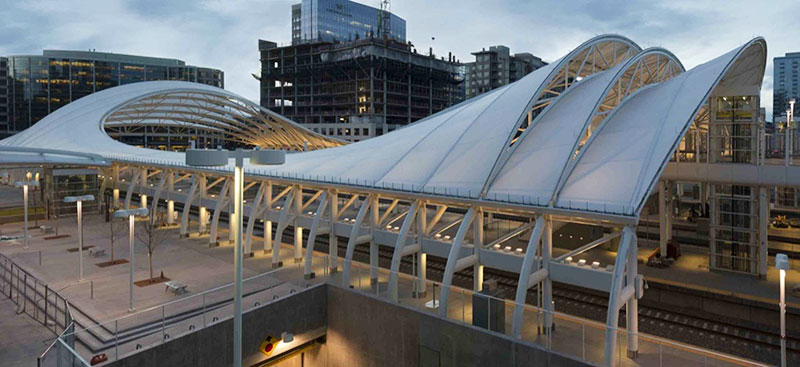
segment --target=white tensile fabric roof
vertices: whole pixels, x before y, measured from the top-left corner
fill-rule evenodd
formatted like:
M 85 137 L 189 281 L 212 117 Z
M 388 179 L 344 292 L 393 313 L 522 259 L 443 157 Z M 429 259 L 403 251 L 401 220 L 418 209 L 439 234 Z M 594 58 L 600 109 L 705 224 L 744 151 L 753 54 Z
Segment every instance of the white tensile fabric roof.
M 515 83 L 493 90 L 391 133 L 349 145 L 287 155 L 286 165 L 274 168 L 246 167 L 247 174 L 446 196 L 452 198 L 506 202 L 534 207 L 549 207 L 635 218 L 678 143 L 710 95 L 758 95 L 766 61 L 766 42 L 759 37 L 719 57 L 687 71 L 665 49 L 642 50 L 627 38 L 611 35 L 592 38 L 561 59 L 535 71 Z M 109 160 L 153 162 L 184 166 L 184 154 L 137 148 L 112 140 L 103 130 L 104 119 L 109 113 L 144 96 L 167 91 L 199 91 L 237 96 L 210 86 L 181 82 L 145 82 L 112 88 L 84 97 L 58 110 L 25 131 L 0 142 L 1 163 L 5 162 L 8 149 L 54 149 L 82 153 L 95 153 Z M 624 88 L 622 76 L 646 71 L 636 61 L 651 57 L 647 67 L 651 77 L 645 82 L 628 82 L 628 92 L 608 107 L 609 93 Z M 601 104 L 607 109 L 601 123 L 586 134 Z M 664 73 L 655 79 L 652 64 Z M 25 159 L 16 153 L 11 164 Z

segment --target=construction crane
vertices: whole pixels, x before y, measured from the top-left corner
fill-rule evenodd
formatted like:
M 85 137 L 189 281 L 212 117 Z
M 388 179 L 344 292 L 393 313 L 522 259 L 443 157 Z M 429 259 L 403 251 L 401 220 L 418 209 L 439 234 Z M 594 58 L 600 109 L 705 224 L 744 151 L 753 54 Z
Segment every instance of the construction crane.
M 382 38 L 387 39 L 391 38 L 391 4 L 390 0 L 379 0 L 379 6 L 380 10 L 378 13 L 378 28 L 377 32 L 378 36 Z

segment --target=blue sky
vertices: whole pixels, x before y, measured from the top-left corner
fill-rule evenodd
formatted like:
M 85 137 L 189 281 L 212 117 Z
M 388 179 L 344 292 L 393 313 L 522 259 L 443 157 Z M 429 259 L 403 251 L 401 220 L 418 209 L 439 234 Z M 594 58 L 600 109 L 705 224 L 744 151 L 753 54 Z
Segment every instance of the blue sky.
M 558 58 L 588 38 L 602 33 L 616 33 L 629 37 L 643 47 L 659 46 L 669 49 L 689 68 L 722 54 L 759 35 L 766 38 L 769 50 L 767 71 L 762 89 L 762 106 L 772 113 L 772 57 L 800 50 L 797 27 L 800 1 L 749 0 L 707 1 L 677 0 L 660 2 L 611 0 L 603 1 L 579 0 L 573 1 L 393 0 L 392 11 L 407 20 L 407 37 L 420 51 L 432 46 L 436 54 L 445 55 L 451 50 L 461 61 L 471 60 L 470 52 L 496 44 L 509 46 L 512 52 L 530 52 L 548 61 Z M 182 59 L 189 64 L 219 68 L 226 72 L 226 88 L 255 101 L 259 100 L 258 83 L 250 74 L 259 71 L 258 38 L 284 43 L 290 42 L 290 6 L 300 0 L 155 0 L 133 1 L 111 0 L 0 0 L 4 22 L 0 24 L 0 55 L 39 54 L 43 48 L 105 51 Z M 362 1 L 363 4 L 377 6 L 378 0 Z

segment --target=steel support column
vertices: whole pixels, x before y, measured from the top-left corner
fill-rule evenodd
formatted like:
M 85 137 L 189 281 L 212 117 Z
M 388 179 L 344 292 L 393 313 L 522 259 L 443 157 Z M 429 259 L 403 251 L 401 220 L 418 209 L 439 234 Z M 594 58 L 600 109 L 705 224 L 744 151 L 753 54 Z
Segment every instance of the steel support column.
M 330 212 L 329 225 L 329 243 L 330 273 L 336 273 L 338 270 L 338 238 L 336 234 L 336 224 L 339 213 L 338 196 L 338 192 L 335 190 L 329 190 L 328 195 L 330 198 L 330 203 L 329 207 Z
M 262 182 L 259 188 L 248 217 L 248 222 L 246 228 L 244 251 L 243 255 L 246 257 L 250 257 L 253 256 L 252 246 L 252 241 L 254 226 L 258 216 L 260 214 L 263 198 L 264 193 L 267 184 Z
M 124 208 L 126 210 L 130 209 L 130 204 L 134 190 L 140 178 L 141 171 L 137 170 L 134 170 L 133 176 L 128 184 L 125 201 Z
M 224 205 L 232 184 L 230 179 L 226 179 L 222 189 L 218 196 L 216 206 L 213 214 L 209 239 L 209 246 L 217 246 L 220 244 L 218 240 L 218 226 L 221 213 Z M 231 213 L 229 213 L 230 218 Z
M 536 223 L 531 234 L 523 261 L 519 277 L 515 300 L 514 309 L 512 319 L 512 334 L 514 337 L 521 338 L 522 332 L 523 321 L 527 290 L 533 285 L 529 283 L 530 275 L 535 264 L 539 262 L 535 254 L 541 238 L 545 224 L 545 218 L 540 216 L 536 218 Z
M 625 280 L 625 271 L 631 251 L 629 250 L 633 244 L 635 236 L 635 229 L 630 226 L 626 226 L 623 230 L 623 235 L 617 253 L 609 294 L 609 298 L 607 314 L 605 344 L 604 353 L 605 365 L 611 367 L 614 365 L 617 343 L 619 311 L 622 305 L 621 298 L 623 291 Z
M 415 223 L 418 208 L 421 203 L 415 200 L 405 217 L 395 244 L 393 255 L 390 267 L 389 282 L 388 289 L 389 297 L 396 302 L 398 301 L 398 276 L 400 263 L 402 259 L 406 245 L 408 234 L 411 228 Z M 411 255 L 416 255 L 417 251 L 416 251 Z
M 453 277 L 456 270 L 456 264 L 460 258 L 462 243 L 468 229 L 469 229 L 474 216 L 475 210 L 474 206 L 470 208 L 465 215 L 460 225 L 451 247 L 448 257 L 443 277 L 439 308 L 439 312 L 441 316 L 446 317 L 449 295 Z
M 275 268 L 282 266 L 282 262 L 280 260 L 280 250 L 282 242 L 282 238 L 283 232 L 291 221 L 293 220 L 292 206 L 295 196 L 290 191 L 286 196 L 280 215 L 276 232 L 275 231 L 272 247 L 272 267 Z
M 307 279 L 313 278 L 314 274 L 312 271 L 312 265 L 314 244 L 319 230 L 319 224 L 325 212 L 327 205 L 327 192 L 323 192 L 319 199 L 319 204 L 315 213 L 309 233 L 306 248 L 304 263 L 304 277 Z
M 370 211 L 370 233 L 372 234 L 372 238 L 369 244 L 370 281 L 371 284 L 376 285 L 378 284 L 379 270 L 379 247 L 375 240 L 375 231 L 379 229 L 379 199 L 377 195 L 372 195 L 369 200 L 369 205 L 372 207 Z
M 298 185 L 292 190 L 295 197 L 293 205 L 294 215 L 293 225 L 294 229 L 294 260 L 296 264 L 302 261 L 303 254 L 302 250 L 302 240 L 303 228 L 298 225 L 297 219 L 302 215 L 303 197 L 303 193 L 302 186 Z
M 198 187 L 199 179 L 198 175 L 193 175 L 192 183 L 186 197 L 186 201 L 184 205 L 181 219 L 180 234 L 181 237 L 188 237 L 188 227 L 189 217 L 191 206 L 195 197 L 195 193 Z M 203 213 L 201 210 L 201 218 Z
M 370 207 L 369 202 L 369 197 L 360 203 L 362 204 L 357 215 L 355 223 L 352 224 L 352 227 L 346 250 L 345 260 L 343 267 L 342 286 L 346 288 L 349 287 L 350 281 L 351 266 L 353 254 L 359 235 L 361 224 L 366 214 Z

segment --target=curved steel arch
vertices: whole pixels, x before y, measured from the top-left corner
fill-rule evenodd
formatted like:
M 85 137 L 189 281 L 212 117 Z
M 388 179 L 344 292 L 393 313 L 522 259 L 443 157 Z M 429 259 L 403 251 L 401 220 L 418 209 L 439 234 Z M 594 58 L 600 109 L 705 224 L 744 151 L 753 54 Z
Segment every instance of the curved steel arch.
M 118 105 L 107 113 L 100 122 L 102 128 L 107 130 L 134 127 L 161 126 L 166 128 L 183 127 L 221 135 L 224 140 L 266 148 L 287 149 L 299 151 L 320 149 L 344 145 L 344 141 L 323 136 L 310 131 L 287 120 L 279 115 L 229 93 L 204 90 L 180 89 L 170 89 L 141 95 Z M 163 123 L 166 121 L 174 122 L 173 125 Z
M 495 162 L 487 179 L 484 183 L 480 196 L 484 198 L 491 183 L 513 153 L 516 146 L 516 142 L 524 138 L 530 127 L 535 125 L 543 111 L 564 94 L 562 93 L 575 83 L 592 74 L 609 69 L 627 60 L 642 50 L 635 42 L 621 35 L 611 34 L 597 36 L 583 43 L 561 58 L 535 92 L 524 111 L 523 115 L 519 117 L 517 127 L 509 136 L 503 150 Z
M 757 37 L 730 53 L 730 58 L 721 68 L 714 79 L 709 82 L 707 89 L 705 85 L 702 86 L 704 93 L 697 104 L 687 113 L 688 117 L 676 133 L 669 146 L 669 152 L 674 152 L 690 127 L 698 117 L 705 113 L 704 109 L 707 105 L 709 97 L 720 88 L 738 88 L 739 92 L 748 87 L 739 80 L 731 80 L 742 74 L 746 77 L 754 80 L 752 87 L 759 89 L 766 65 L 766 41 L 761 37 Z M 660 161 L 654 174 L 648 179 L 646 170 L 641 170 L 638 174 L 629 203 L 622 208 L 622 212 L 612 212 L 619 214 L 638 217 L 648 195 L 653 189 L 672 155 L 668 152 Z M 662 85 L 651 85 L 639 89 L 639 93 L 635 93 L 622 101 L 605 119 L 594 135 L 599 135 L 612 119 L 616 115 L 627 106 L 634 103 L 638 94 L 649 88 L 658 88 Z M 568 204 L 560 203 L 562 197 L 570 178 L 574 175 L 574 172 L 564 178 L 565 182 L 554 198 L 554 208 L 568 208 Z M 645 155 L 652 158 L 656 157 L 655 147 L 651 147 L 650 151 Z M 756 47 L 760 47 L 760 57 L 749 54 Z M 704 69 L 708 63 L 694 68 L 686 73 Z M 746 62 L 754 62 L 756 65 L 744 65 L 745 70 L 736 70 Z M 581 154 L 575 162 L 576 167 L 583 159 L 585 154 Z M 590 150 L 593 144 L 590 140 L 586 145 Z M 758 93 L 757 90 L 750 90 L 746 93 Z M 730 75 L 734 71 L 740 71 L 738 75 Z M 727 56 L 727 54 L 709 62 L 709 63 Z M 644 180 L 650 180 L 645 187 Z M 755 69 L 758 69 L 756 73 L 751 72 Z M 700 74 L 704 71 L 696 71 Z
M 587 118 L 583 128 L 584 133 L 575 143 L 572 156 L 563 169 L 548 206 L 553 206 L 562 186 L 572 171 L 582 152 L 582 147 L 592 142 L 592 132 L 600 129 L 607 116 L 628 96 L 640 89 L 649 85 L 663 82 L 685 71 L 683 64 L 671 51 L 658 47 L 654 47 L 643 50 L 627 61 L 609 82 L 601 97 L 596 103 L 593 109 L 593 113 Z

